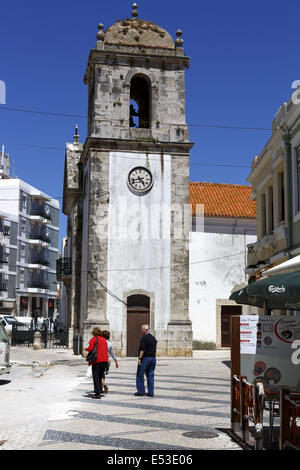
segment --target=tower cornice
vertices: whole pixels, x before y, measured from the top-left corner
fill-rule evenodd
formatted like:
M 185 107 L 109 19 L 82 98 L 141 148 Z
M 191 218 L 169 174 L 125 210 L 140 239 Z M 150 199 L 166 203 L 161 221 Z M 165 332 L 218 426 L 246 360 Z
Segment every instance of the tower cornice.
M 109 139 L 103 138 L 87 137 L 82 149 L 81 159 L 81 163 L 85 164 L 90 150 L 107 151 L 121 151 L 128 152 L 145 153 L 177 155 L 189 155 L 189 153 L 194 144 L 190 142 L 164 142 L 145 140 L 136 141 L 138 140 L 118 139 Z
M 117 61 L 118 66 L 143 67 L 151 67 L 163 69 L 177 64 L 181 68 L 189 68 L 190 57 L 184 55 L 183 49 L 178 48 L 173 51 L 162 49 L 160 54 L 153 54 L 152 48 L 144 48 L 137 52 L 133 52 L 124 47 L 120 46 L 120 50 L 116 50 L 115 45 L 110 49 L 106 47 L 104 50 L 95 49 L 91 49 L 83 81 L 86 85 L 90 80 L 93 67 L 97 64 L 108 65 L 106 64 L 116 65 Z

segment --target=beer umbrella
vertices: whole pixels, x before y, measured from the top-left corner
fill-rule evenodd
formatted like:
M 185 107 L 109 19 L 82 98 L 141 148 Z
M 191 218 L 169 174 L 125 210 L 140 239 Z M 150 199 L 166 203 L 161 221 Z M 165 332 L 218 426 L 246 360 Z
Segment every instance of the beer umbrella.
M 296 271 L 291 273 L 279 274 L 259 280 L 247 286 L 247 294 L 250 298 L 254 297 L 265 302 L 268 309 L 291 310 L 300 310 L 300 271 Z
M 250 286 L 246 286 L 242 288 L 233 292 L 232 293 L 229 298 L 230 300 L 234 300 L 237 304 L 241 304 L 254 306 L 258 307 L 263 308 L 264 304 L 264 299 L 261 298 L 254 295 L 255 296 L 250 296 L 248 292 L 248 287 Z

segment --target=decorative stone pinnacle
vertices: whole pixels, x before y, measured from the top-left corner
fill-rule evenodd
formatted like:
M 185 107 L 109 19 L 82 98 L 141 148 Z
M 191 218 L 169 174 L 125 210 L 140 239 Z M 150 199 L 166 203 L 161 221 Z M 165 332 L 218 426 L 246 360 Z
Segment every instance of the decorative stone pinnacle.
M 137 7 L 139 6 L 135 3 L 133 3 L 132 8 L 132 17 L 133 19 L 137 18 L 138 14 Z
M 182 47 L 182 46 L 184 42 L 182 38 L 181 37 L 183 33 L 179 28 L 176 33 L 177 38 L 176 43 L 176 47 Z
M 79 143 L 79 137 L 78 130 L 78 126 L 76 123 L 75 129 L 74 140 L 74 144 L 77 143 Z
M 103 30 L 104 26 L 101 22 L 100 24 L 99 22 L 98 27 L 97 40 L 100 41 L 104 41 L 104 34 Z

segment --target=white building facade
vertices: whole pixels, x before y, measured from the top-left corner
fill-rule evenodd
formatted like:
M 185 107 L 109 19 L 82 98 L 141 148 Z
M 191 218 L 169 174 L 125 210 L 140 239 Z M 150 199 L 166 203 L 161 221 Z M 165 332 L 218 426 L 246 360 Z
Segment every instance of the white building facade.
M 248 313 L 248 306 L 237 306 L 234 301 L 228 300 L 234 286 L 248 282 L 248 276 L 244 273 L 247 261 L 247 244 L 256 242 L 256 205 L 250 199 L 251 187 L 243 185 L 200 183 L 190 183 L 190 201 L 193 208 L 193 217 L 196 218 L 195 207 L 203 207 L 199 222 L 193 224 L 193 229 L 190 233 L 190 300 L 189 305 L 193 331 L 193 340 L 205 343 L 213 343 L 218 348 L 230 346 L 230 315 Z
M 59 221 L 59 202 L 20 179 L 6 178 L 0 180 L 0 248 L 1 252 L 0 277 L 0 312 L 21 316 L 37 316 L 50 317 L 54 312 L 57 295 L 56 262 L 58 251 Z
M 251 164 L 251 172 L 247 178 L 253 189 L 252 199 L 257 201 L 257 232 L 258 238 L 257 242 L 249 246 L 247 272 L 253 274 L 258 278 L 262 276 L 265 271 L 278 265 L 300 254 L 300 114 L 299 99 L 300 91 L 299 86 L 289 100 L 281 106 L 275 115 L 272 124 L 272 135 L 260 153 L 253 160 Z

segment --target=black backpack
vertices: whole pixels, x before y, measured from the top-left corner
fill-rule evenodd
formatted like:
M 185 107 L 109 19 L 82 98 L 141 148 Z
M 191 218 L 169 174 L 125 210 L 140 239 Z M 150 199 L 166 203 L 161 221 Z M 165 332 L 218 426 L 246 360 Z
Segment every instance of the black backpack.
M 96 362 L 97 360 L 97 352 L 98 336 L 96 339 L 96 342 L 94 346 L 93 351 L 90 351 L 87 356 L 86 359 L 87 362 Z

